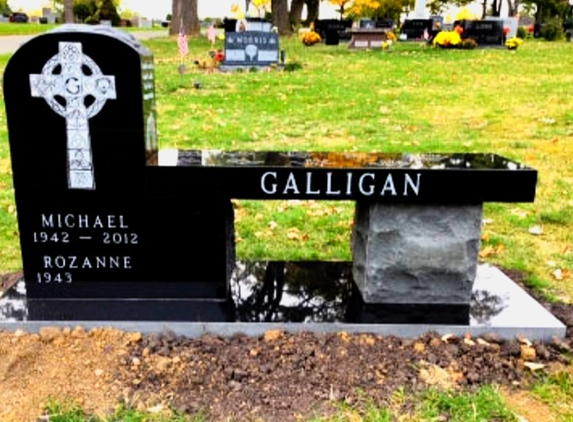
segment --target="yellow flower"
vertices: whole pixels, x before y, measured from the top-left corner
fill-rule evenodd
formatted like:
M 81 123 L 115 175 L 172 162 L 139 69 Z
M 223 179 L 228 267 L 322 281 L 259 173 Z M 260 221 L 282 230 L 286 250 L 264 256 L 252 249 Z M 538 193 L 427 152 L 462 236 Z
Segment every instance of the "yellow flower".
M 433 41 L 433 45 L 443 47 L 453 47 L 459 45 L 461 42 L 461 38 L 460 34 L 456 31 L 440 31 L 435 37 Z
M 315 44 L 320 43 L 322 40 L 319 34 L 313 31 L 312 31 L 305 33 L 302 37 L 302 42 L 307 46 L 311 46 Z
M 517 49 L 523 42 L 524 41 L 520 38 L 516 37 L 513 37 L 507 40 L 506 39 L 505 45 L 510 49 Z

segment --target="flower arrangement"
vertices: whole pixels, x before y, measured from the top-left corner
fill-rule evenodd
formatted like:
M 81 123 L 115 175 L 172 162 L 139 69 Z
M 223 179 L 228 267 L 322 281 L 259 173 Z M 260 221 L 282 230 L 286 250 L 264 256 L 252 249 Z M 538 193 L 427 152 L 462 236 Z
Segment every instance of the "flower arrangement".
M 513 50 L 517 49 L 523 42 L 524 41 L 520 38 L 516 37 L 509 38 L 511 39 L 506 40 L 505 44 L 508 49 Z
M 306 32 L 302 37 L 302 41 L 305 46 L 311 46 L 315 44 L 320 43 L 322 40 L 319 34 L 313 31 L 309 31 L 311 32 Z
M 393 31 L 387 31 L 386 34 L 387 40 L 391 41 L 392 43 L 397 41 L 397 37 Z
M 462 42 L 461 37 L 459 32 L 455 30 L 451 31 L 442 31 L 437 34 L 433 40 L 433 44 L 435 47 L 448 48 L 455 48 L 459 46 Z

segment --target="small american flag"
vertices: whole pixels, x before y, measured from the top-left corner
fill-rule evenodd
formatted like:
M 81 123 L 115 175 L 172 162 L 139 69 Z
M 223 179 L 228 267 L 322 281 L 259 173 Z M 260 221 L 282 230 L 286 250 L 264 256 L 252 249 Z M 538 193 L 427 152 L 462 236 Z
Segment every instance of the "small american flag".
M 423 34 L 423 38 L 424 40 L 428 40 L 429 36 L 430 36 L 428 31 L 429 30 L 425 29 Z
M 212 23 L 209 27 L 208 32 L 208 36 L 207 34 L 208 39 L 211 43 L 213 45 L 215 44 L 216 38 L 215 29 L 213 24 Z
M 189 53 L 188 42 L 187 44 L 187 39 L 184 28 L 182 27 L 181 27 L 178 38 L 178 42 L 179 52 L 181 56 L 185 56 Z

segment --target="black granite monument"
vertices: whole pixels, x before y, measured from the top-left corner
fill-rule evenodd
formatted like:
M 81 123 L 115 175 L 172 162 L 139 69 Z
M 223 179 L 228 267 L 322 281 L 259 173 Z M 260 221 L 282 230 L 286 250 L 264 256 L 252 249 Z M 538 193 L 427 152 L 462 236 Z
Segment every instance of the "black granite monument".
M 456 21 L 453 26 L 459 25 L 464 29 L 461 35 L 462 39 L 474 39 L 479 46 L 505 46 L 504 22 L 502 20 L 490 19 L 486 19 L 482 20 L 466 20 Z
M 66 25 L 30 40 L 13 55 L 4 74 L 4 89 L 29 320 L 237 321 L 245 310 L 235 308 L 229 282 L 235 266 L 232 198 L 265 200 L 288 199 L 355 200 L 356 210 L 352 241 L 353 261 L 349 267 L 333 269 L 332 280 L 353 280 L 343 288 L 355 310 L 342 312 L 353 322 L 468 324 L 479 248 L 483 202 L 533 202 L 538 173 L 533 169 L 494 154 L 416 154 L 220 151 L 177 151 L 177 159 L 168 166 L 158 162 L 152 54 L 127 34 L 110 28 Z M 261 296 L 278 305 L 288 275 L 281 264 L 267 266 Z M 331 274 L 319 262 L 319 273 Z M 297 272 L 314 273 L 297 265 Z
M 157 166 L 157 144 L 153 56 L 125 32 L 103 27 L 66 25 L 59 29 L 34 38 L 19 49 L 10 60 L 4 76 L 4 89 L 25 280 L 32 319 L 200 319 L 206 311 L 210 318 L 227 320 L 224 310 L 228 293 L 228 277 L 234 261 L 232 250 L 214 251 L 212 245 L 224 243 L 233 235 L 229 230 L 232 211 L 229 200 L 217 198 L 212 202 L 174 198 L 160 191 L 153 196 L 146 196 L 146 166 Z M 193 298 L 213 299 L 208 306 L 200 307 L 188 305 Z

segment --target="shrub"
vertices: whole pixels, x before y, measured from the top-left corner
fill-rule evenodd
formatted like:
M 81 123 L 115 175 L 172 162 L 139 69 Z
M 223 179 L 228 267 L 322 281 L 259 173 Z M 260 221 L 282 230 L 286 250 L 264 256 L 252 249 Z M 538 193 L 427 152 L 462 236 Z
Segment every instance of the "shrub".
M 290 72 L 291 72 L 302 69 L 303 67 L 301 63 L 297 61 L 292 61 L 294 62 L 289 62 L 285 64 L 284 69 L 285 71 Z
M 91 17 L 86 18 L 84 22 L 86 24 L 92 25 L 96 25 L 100 23 L 99 19 L 98 18 L 94 16 L 89 16 Z
M 302 40 L 303 44 L 307 46 L 311 46 L 315 44 L 320 43 L 322 40 L 319 34 L 313 31 L 311 31 L 306 33 L 302 36 Z
M 529 33 L 528 28 L 525 26 L 519 26 L 517 30 L 516 36 L 519 38 L 524 39 L 528 37 Z
M 549 20 L 541 29 L 540 34 L 546 41 L 556 41 L 564 38 L 564 33 L 561 20 L 557 19 Z
M 469 38 L 462 40 L 460 47 L 460 48 L 465 49 L 475 49 L 478 47 L 478 43 L 473 39 L 472 38 Z

